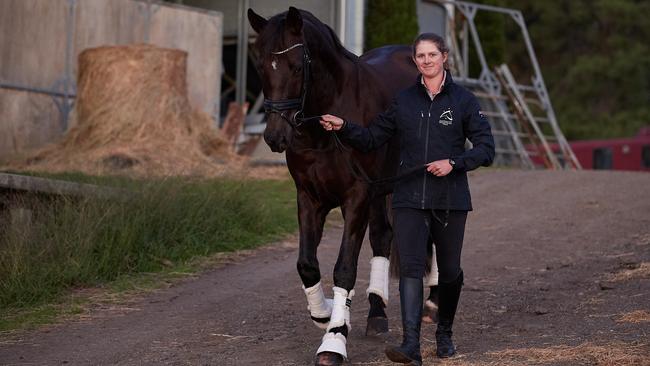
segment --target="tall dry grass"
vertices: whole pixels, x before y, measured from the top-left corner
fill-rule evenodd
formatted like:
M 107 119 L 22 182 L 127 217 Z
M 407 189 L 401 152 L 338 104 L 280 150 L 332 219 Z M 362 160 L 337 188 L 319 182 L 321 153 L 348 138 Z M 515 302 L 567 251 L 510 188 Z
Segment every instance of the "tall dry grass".
M 204 256 L 217 252 L 251 248 L 282 234 L 296 230 L 295 207 L 295 190 L 289 181 L 258 181 L 169 179 L 158 181 L 134 181 L 120 179 L 118 186 L 134 193 L 121 200 L 106 200 L 92 197 L 77 199 L 66 197 L 45 200 L 18 198 L 9 201 L 11 207 L 28 207 L 29 211 L 4 210 L 15 214 L 13 220 L 6 214 L 0 222 L 0 308 L 18 308 L 46 303 L 68 289 L 105 283 L 125 274 L 140 272 L 152 272 L 181 263 L 197 256 Z

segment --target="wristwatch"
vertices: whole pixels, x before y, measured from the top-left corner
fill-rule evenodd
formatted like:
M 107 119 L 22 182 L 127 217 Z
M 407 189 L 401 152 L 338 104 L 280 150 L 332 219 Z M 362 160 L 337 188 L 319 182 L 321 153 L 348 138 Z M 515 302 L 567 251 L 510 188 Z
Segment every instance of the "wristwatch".
M 449 160 L 449 164 L 451 165 L 452 169 L 452 171 L 455 167 L 456 163 L 451 157 Z

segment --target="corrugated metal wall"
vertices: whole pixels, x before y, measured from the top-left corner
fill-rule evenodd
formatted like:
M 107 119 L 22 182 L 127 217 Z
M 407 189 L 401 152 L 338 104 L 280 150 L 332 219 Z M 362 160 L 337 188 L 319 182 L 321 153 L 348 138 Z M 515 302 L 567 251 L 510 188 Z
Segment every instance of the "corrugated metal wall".
M 1 0 L 0 5 L 0 86 L 0 121 L 0 157 L 10 155 L 54 141 L 63 134 L 67 125 L 66 115 L 74 99 L 62 97 L 67 93 L 73 95 L 78 54 L 87 48 L 107 45 L 146 43 L 188 51 L 188 89 L 191 103 L 212 115 L 218 116 L 221 76 L 223 17 L 219 12 L 198 10 L 186 7 L 141 0 Z
M 334 29 L 337 30 L 336 7 L 338 1 L 330 0 L 325 1 L 321 0 L 303 0 L 299 1 L 291 0 L 249 0 L 249 6 L 262 16 L 267 17 L 286 11 L 292 6 L 309 11 L 321 20 L 329 25 Z M 221 11 L 224 15 L 224 37 L 237 37 L 238 15 L 238 0 L 180 0 L 181 4 L 207 9 L 212 9 Z M 254 34 L 251 28 L 249 34 Z

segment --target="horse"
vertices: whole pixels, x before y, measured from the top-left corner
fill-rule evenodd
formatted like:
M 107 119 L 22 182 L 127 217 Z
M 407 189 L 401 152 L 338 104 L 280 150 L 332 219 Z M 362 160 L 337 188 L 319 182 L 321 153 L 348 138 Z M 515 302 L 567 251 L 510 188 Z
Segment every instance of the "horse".
M 367 126 L 376 115 L 386 109 L 396 93 L 416 81 L 417 70 L 412 60 L 411 48 L 407 46 L 386 46 L 372 50 L 359 57 L 345 49 L 332 29 L 309 12 L 291 7 L 287 11 L 266 19 L 248 8 L 248 21 L 258 36 L 253 48 L 265 98 L 264 103 L 266 123 L 264 139 L 273 152 L 286 152 L 287 167 L 296 186 L 299 228 L 299 249 L 297 267 L 306 297 L 311 318 L 315 324 L 326 331 L 315 357 L 315 365 L 339 365 L 347 358 L 346 343 L 350 328 L 349 312 L 356 282 L 358 259 L 365 233 L 368 228 L 372 254 L 369 286 L 366 292 L 369 304 L 366 335 L 388 332 L 388 321 L 384 309 L 388 301 L 389 258 L 392 238 L 387 197 L 393 187 L 389 185 L 372 185 L 370 181 L 395 175 L 398 165 L 398 140 L 394 139 L 377 151 L 367 154 L 357 152 L 341 143 L 332 132 L 325 131 L 318 123 L 319 115 L 329 113 Z M 317 252 L 327 214 L 336 207 L 340 207 L 344 220 L 343 236 L 333 274 L 333 299 L 324 298 Z M 361 180 L 360 172 L 368 179 Z

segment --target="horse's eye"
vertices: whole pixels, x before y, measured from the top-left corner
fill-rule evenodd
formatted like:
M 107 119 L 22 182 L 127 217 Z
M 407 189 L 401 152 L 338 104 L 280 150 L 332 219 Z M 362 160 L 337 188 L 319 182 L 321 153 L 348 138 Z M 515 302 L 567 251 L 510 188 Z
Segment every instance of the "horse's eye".
M 294 70 L 294 74 L 296 74 L 296 75 L 301 73 L 302 71 L 302 67 L 300 66 L 296 67 Z

